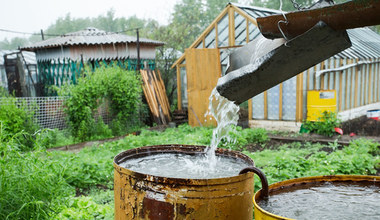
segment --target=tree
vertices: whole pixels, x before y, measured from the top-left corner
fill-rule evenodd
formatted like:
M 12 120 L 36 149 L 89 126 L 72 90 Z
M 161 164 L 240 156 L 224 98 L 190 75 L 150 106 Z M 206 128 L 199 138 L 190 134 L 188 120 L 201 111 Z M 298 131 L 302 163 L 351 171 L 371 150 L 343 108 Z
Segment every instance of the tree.
M 12 38 L 10 42 L 7 38 L 6 40 L 0 41 L 0 49 L 5 50 L 14 50 L 19 48 L 20 47 L 27 45 L 29 43 L 28 39 L 24 38 L 16 37 L 14 38 Z

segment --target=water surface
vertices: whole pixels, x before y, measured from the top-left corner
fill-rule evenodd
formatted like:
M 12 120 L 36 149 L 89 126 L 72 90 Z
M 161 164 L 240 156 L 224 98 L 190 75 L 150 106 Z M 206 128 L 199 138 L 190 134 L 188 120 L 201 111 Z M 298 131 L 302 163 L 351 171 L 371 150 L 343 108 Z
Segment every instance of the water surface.
M 210 170 L 210 159 L 207 154 L 193 155 L 178 153 L 164 153 L 162 154 L 156 154 L 137 158 L 129 159 L 119 165 L 133 171 L 156 176 L 178 178 L 201 179 L 207 179 L 237 176 L 242 169 L 249 165 L 242 159 L 238 158 L 219 156 L 214 157 L 215 166 Z
M 317 186 L 308 187 L 303 189 L 299 189 L 292 191 L 284 192 L 274 195 L 270 195 L 268 201 L 261 201 L 257 204 L 265 210 L 271 213 L 285 217 L 297 219 L 376 219 L 380 219 L 380 187 L 373 185 L 365 185 L 357 183 L 351 185 L 340 183 L 324 183 Z

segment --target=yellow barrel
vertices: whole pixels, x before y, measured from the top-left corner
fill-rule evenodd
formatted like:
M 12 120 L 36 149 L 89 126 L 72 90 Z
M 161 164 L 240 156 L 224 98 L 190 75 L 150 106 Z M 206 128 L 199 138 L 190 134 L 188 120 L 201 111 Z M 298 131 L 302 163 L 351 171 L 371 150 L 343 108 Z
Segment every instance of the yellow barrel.
M 160 145 L 137 148 L 122 152 L 115 157 L 113 165 L 115 170 L 114 177 L 115 219 L 163 219 L 167 220 L 174 219 L 244 219 L 251 220 L 253 216 L 252 198 L 254 193 L 254 180 L 252 172 L 245 173 L 231 177 L 226 178 L 208 179 L 191 179 L 169 178 L 154 176 L 136 172 L 119 166 L 119 164 L 132 157 L 136 158 L 150 154 L 174 152 L 175 153 L 196 153 L 204 152 L 205 146 L 175 145 Z M 229 157 L 240 158 L 247 162 L 247 166 L 254 166 L 253 161 L 247 156 L 238 152 L 222 149 L 217 149 L 216 154 Z
M 348 182 L 346 183 L 361 182 L 373 183 L 375 182 L 380 183 L 380 176 L 353 175 L 332 175 L 330 176 L 320 176 L 306 177 L 287 180 L 269 185 L 269 197 L 273 193 L 279 190 L 290 189 L 302 185 L 319 183 L 324 182 Z M 255 220 L 290 220 L 290 218 L 279 216 L 266 211 L 257 204 L 262 200 L 261 196 L 262 190 L 258 190 L 253 198 L 254 210 L 254 214 Z
M 307 92 L 307 120 L 312 121 L 317 121 L 317 119 L 321 116 L 324 111 L 327 111 L 336 112 L 337 109 L 336 92 L 335 90 L 313 90 Z

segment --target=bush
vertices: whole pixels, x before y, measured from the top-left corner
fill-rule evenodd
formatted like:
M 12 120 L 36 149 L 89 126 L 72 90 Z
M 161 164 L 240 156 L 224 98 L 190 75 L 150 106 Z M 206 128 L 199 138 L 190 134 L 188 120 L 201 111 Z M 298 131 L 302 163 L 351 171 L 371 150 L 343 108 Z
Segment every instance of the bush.
M 2 97 L 0 101 L 0 123 L 3 141 L 8 141 L 12 138 L 16 138 L 20 142 L 23 144 L 19 146 L 23 149 L 31 149 L 34 145 L 34 135 L 38 127 L 34 122 L 33 119 L 34 112 L 30 111 L 26 103 L 21 101 L 17 101 L 17 99 L 13 97 L 9 96 L 10 97 Z M 18 134 L 17 137 L 13 135 Z
M 139 111 L 141 107 L 141 95 L 142 91 L 140 79 L 135 72 L 125 70 L 117 66 L 105 67 L 98 68 L 93 72 L 87 68 L 83 75 L 86 76 L 79 79 L 78 85 L 68 85 L 63 87 L 59 90 L 59 94 L 65 96 L 70 96 L 64 104 L 72 135 L 77 139 L 83 141 L 91 139 L 99 138 L 99 136 L 106 137 L 113 135 L 120 135 L 122 131 L 127 132 L 129 129 L 139 125 Z M 110 111 L 114 119 L 111 123 L 112 129 L 105 125 L 100 116 L 95 121 L 95 117 L 98 107 L 104 103 L 110 107 Z
M 318 121 L 305 121 L 303 124 L 304 128 L 310 132 L 313 132 L 322 135 L 332 137 L 335 133 L 335 132 L 334 128 L 339 127 L 341 122 L 340 121 L 337 117 L 337 113 L 329 111 L 325 111 L 321 114 L 323 115 L 316 120 Z

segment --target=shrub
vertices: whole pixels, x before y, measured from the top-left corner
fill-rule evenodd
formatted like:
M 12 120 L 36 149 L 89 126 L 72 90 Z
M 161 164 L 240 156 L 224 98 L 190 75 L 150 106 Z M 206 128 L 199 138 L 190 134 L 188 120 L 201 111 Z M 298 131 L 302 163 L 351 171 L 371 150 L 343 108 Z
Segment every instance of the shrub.
M 0 101 L 0 125 L 2 128 L 2 136 L 4 141 L 8 141 L 12 138 L 17 138 L 17 140 L 23 144 L 19 146 L 23 149 L 28 149 L 34 146 L 34 142 L 33 141 L 35 132 L 39 127 L 34 123 L 33 118 L 34 113 L 30 110 L 25 102 L 19 101 L 15 98 L 10 96 L 8 97 L 2 97 Z M 18 134 L 17 137 L 13 135 Z
M 65 112 L 67 116 L 72 135 L 77 139 L 84 141 L 90 139 L 99 138 L 99 135 L 106 137 L 113 135 L 120 135 L 122 131 L 126 132 L 129 128 L 134 127 L 139 123 L 139 109 L 141 106 L 141 81 L 135 72 L 125 70 L 117 66 L 105 67 L 98 68 L 93 72 L 87 68 L 83 75 L 86 76 L 80 78 L 77 85 L 66 85 L 59 90 L 59 94 L 65 96 L 70 96 L 65 103 Z M 111 122 L 112 130 L 106 125 L 105 125 L 100 117 L 95 120 L 97 108 L 104 103 L 110 107 L 110 111 L 115 121 Z
M 337 113 L 329 111 L 325 111 L 321 114 L 323 115 L 316 120 L 318 121 L 305 121 L 303 124 L 304 128 L 308 130 L 309 132 L 313 132 L 322 135 L 332 137 L 335 133 L 335 132 L 334 128 L 339 127 L 341 122 L 340 121 L 337 117 Z

